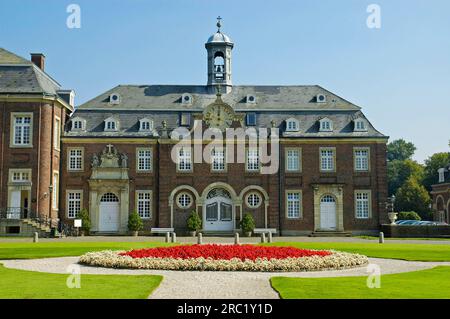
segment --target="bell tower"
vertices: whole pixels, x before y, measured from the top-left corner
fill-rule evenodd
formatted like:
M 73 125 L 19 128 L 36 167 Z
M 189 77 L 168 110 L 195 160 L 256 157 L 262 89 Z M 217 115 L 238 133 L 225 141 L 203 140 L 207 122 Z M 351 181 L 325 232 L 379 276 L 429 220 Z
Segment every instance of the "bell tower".
M 222 23 L 221 22 L 222 18 L 219 16 L 217 19 L 217 32 L 211 36 L 205 44 L 205 48 L 207 49 L 208 69 L 208 80 L 207 84 L 211 93 L 215 91 L 215 86 L 220 85 L 226 93 L 230 92 L 232 87 L 231 60 L 231 54 L 234 44 L 228 36 L 221 32 Z

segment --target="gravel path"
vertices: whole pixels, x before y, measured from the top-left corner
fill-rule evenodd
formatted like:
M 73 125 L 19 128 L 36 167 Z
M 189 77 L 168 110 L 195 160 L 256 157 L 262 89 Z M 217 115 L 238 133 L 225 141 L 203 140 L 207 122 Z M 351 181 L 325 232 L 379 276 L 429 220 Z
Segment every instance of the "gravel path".
M 177 299 L 206 299 L 218 298 L 222 299 L 233 298 L 244 299 L 248 298 L 259 299 L 269 299 L 278 298 L 278 294 L 271 288 L 269 279 L 274 276 L 299 277 L 330 277 L 353 276 L 368 276 L 366 267 L 335 271 L 298 272 L 282 273 L 244 272 L 207 272 L 185 271 L 141 270 L 113 269 L 80 265 L 81 274 L 121 274 L 132 275 L 153 274 L 165 276 L 162 283 L 149 298 L 156 299 L 172 298 Z M 79 257 L 64 257 L 60 258 L 33 259 L 29 260 L 10 260 L 0 261 L 5 267 L 18 269 L 51 273 L 68 273 L 67 267 L 78 262 Z M 450 265 L 450 262 L 414 262 L 390 259 L 370 258 L 370 263 L 379 265 L 382 274 L 400 273 L 426 269 L 441 265 Z

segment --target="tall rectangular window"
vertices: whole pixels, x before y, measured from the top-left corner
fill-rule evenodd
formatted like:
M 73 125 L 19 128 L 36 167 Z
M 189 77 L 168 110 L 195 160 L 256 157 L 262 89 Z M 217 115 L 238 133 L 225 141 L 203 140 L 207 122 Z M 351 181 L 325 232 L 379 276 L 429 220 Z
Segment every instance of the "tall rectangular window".
M 259 153 L 258 149 L 247 149 L 247 162 L 246 167 L 247 171 L 259 171 L 260 166 L 259 157 Z
M 225 152 L 223 149 L 219 148 L 213 148 L 211 152 L 211 162 L 212 168 L 211 166 L 212 171 L 224 171 L 226 166 L 225 165 Z
M 286 210 L 287 218 L 300 218 L 301 214 L 301 192 L 297 191 L 287 191 L 286 196 Z
M 67 194 L 67 214 L 68 218 L 76 218 L 78 213 L 80 212 L 82 205 L 82 191 L 68 191 Z
M 137 170 L 143 172 L 148 172 L 152 170 L 152 150 L 150 149 L 138 149 L 137 152 Z
M 298 149 L 286 149 L 286 171 L 295 172 L 301 171 L 300 170 L 300 150 Z
M 191 119 L 190 114 L 191 113 L 183 112 L 180 115 L 180 126 L 190 126 Z
M 137 191 L 137 211 L 140 217 L 146 219 L 151 218 L 151 191 Z
M 187 172 L 192 171 L 192 157 L 191 148 L 189 147 L 181 147 L 178 151 L 178 171 Z
M 57 151 L 58 150 L 60 149 L 60 145 L 61 127 L 61 122 L 59 118 L 55 118 L 54 129 L 54 147 Z
M 361 219 L 368 219 L 370 216 L 370 211 L 371 207 L 370 202 L 370 192 L 368 191 L 356 191 L 355 194 L 355 208 L 356 218 Z
M 324 148 L 320 150 L 320 170 L 324 172 L 330 172 L 335 171 L 335 153 L 334 149 L 328 148 Z
M 27 115 L 23 114 L 13 114 L 12 117 L 13 130 L 12 135 L 12 144 L 15 146 L 30 146 L 32 143 L 32 114 Z
M 354 150 L 354 165 L 355 171 L 369 171 L 369 149 L 365 148 L 357 148 L 355 149 Z
M 71 171 L 82 171 L 83 169 L 83 149 L 81 148 L 69 148 L 68 151 L 68 170 Z
M 59 189 L 59 174 L 56 172 L 53 173 L 52 194 L 52 208 L 54 209 L 58 209 L 58 205 Z

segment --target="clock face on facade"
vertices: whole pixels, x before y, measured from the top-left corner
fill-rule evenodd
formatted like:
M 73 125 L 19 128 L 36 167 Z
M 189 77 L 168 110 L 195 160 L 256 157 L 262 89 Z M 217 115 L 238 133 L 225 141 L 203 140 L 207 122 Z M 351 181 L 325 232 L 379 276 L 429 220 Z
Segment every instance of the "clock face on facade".
M 215 103 L 211 104 L 213 105 L 208 106 L 204 113 L 204 119 L 207 125 L 211 128 L 217 128 L 223 131 L 224 130 L 229 127 L 231 127 L 234 117 L 234 110 L 228 105 L 224 103 L 223 104 Z

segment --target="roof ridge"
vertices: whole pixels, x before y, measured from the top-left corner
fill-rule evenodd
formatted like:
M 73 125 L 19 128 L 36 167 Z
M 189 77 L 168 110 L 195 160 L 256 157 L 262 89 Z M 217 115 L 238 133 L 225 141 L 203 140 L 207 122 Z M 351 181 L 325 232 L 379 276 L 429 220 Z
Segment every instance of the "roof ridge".
M 12 64 L 10 65 L 25 64 L 29 65 L 33 63 L 32 62 L 12 52 L 0 47 L 0 64 Z

